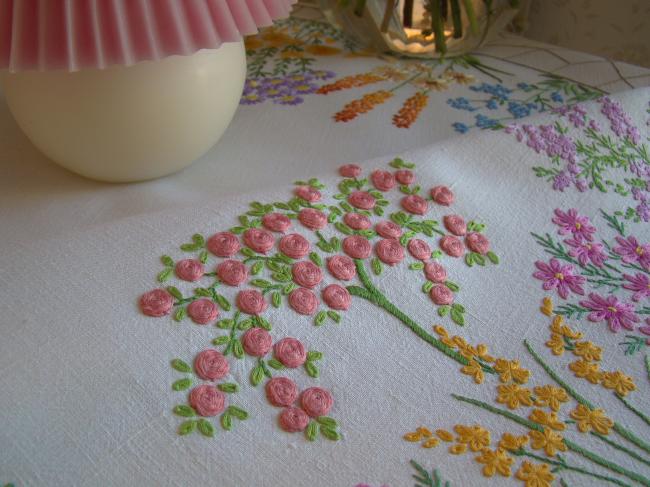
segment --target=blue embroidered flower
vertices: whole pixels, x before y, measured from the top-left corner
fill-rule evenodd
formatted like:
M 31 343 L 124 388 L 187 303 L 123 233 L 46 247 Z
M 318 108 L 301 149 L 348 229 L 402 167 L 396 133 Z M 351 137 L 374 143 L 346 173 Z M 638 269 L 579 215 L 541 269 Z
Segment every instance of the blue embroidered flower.
M 448 99 L 447 102 L 451 107 L 460 110 L 475 111 L 478 109 L 472 106 L 470 102 L 467 98 L 463 97 L 457 97 L 459 98 Z
M 468 132 L 469 128 L 466 124 L 460 122 L 456 122 L 451 125 L 454 127 L 454 130 L 462 134 Z
M 551 100 L 558 103 L 563 103 L 564 99 L 563 98 L 560 94 L 559 92 L 553 92 L 550 97 L 551 97 Z
M 489 110 L 494 110 L 498 109 L 498 104 L 496 100 L 492 98 L 486 102 L 486 108 L 491 109 Z
M 524 82 L 521 82 L 517 84 L 517 87 L 522 90 L 526 91 L 530 89 L 530 85 Z
M 525 117 L 530 115 L 531 109 L 530 104 L 525 105 L 521 103 L 512 101 L 508 103 L 508 112 L 512 114 L 515 119 Z M 534 108 L 536 104 L 532 104 Z
M 490 118 L 486 116 L 478 113 L 475 117 L 476 122 L 476 126 L 483 129 L 487 128 L 491 128 L 499 126 L 498 120 Z
M 481 92 L 489 94 L 499 99 L 503 100 L 507 100 L 509 96 L 512 92 L 512 90 L 500 84 L 493 84 L 483 83 L 480 85 L 476 86 L 471 86 L 470 90 L 477 92 Z

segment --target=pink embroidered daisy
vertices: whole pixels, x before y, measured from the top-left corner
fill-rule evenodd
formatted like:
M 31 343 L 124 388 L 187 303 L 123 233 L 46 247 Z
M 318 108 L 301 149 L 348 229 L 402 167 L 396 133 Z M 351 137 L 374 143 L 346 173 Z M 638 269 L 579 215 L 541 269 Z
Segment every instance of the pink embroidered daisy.
M 626 274 L 623 275 L 624 279 L 629 282 L 623 284 L 623 288 L 628 290 L 633 291 L 632 300 L 637 301 L 641 300 L 642 298 L 646 298 L 650 297 L 650 278 L 645 274 L 640 273 L 636 273 L 634 276 Z
M 580 236 L 572 239 L 566 239 L 565 242 L 570 248 L 569 255 L 575 258 L 584 266 L 590 262 L 598 267 L 602 267 L 604 262 L 607 258 L 606 254 L 603 251 L 604 245 L 600 243 L 583 240 Z
M 646 269 L 650 269 L 650 244 L 640 244 L 634 236 L 630 236 L 626 239 L 620 237 L 616 237 L 616 241 L 618 242 L 619 246 L 613 248 L 614 252 L 622 257 L 622 261 L 625 263 L 635 263 L 637 262 Z
M 615 296 L 611 295 L 605 298 L 596 293 L 589 293 L 589 300 L 580 301 L 580 305 L 592 311 L 587 316 L 588 320 L 594 322 L 607 321 L 611 331 L 616 332 L 623 328 L 630 330 L 634 330 L 634 323 L 639 322 L 639 318 L 634 311 L 634 305 L 619 301 Z
M 590 241 L 594 239 L 592 234 L 596 232 L 596 228 L 591 225 L 588 217 L 579 215 L 576 209 L 569 209 L 566 213 L 559 209 L 554 210 L 555 216 L 552 220 L 552 222 L 559 226 L 558 234 L 563 235 L 571 233 L 575 236 L 579 236 Z
M 571 291 L 580 295 L 584 295 L 584 291 L 581 285 L 585 282 L 585 278 L 574 274 L 574 268 L 571 264 L 563 265 L 557 259 L 553 258 L 547 264 L 541 261 L 534 262 L 538 270 L 532 276 L 543 281 L 543 289 L 547 291 L 556 289 L 561 298 L 566 299 Z

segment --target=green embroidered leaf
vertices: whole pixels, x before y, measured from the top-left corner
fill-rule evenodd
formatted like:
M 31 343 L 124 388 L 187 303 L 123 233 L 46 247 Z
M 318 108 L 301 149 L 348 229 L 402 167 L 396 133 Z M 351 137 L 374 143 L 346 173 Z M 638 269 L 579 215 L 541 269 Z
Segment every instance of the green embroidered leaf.
M 333 252 L 333 251 L 332 247 L 326 242 L 324 241 L 320 241 L 315 245 L 323 251 L 329 253 Z
M 369 191 L 368 189 L 368 193 L 376 199 L 381 199 L 383 198 L 383 194 L 379 191 L 374 189 L 370 189 Z
M 242 226 L 247 227 L 249 226 L 249 220 L 247 216 L 243 215 L 241 215 L 240 217 L 239 215 L 239 220 Z
M 180 245 L 180 249 L 183 251 L 188 252 L 192 252 L 197 250 L 201 247 L 195 244 L 191 244 L 188 243 Z
M 465 308 L 462 304 L 456 303 L 452 305 L 452 309 L 454 309 L 462 313 L 466 312 L 465 311 Z
M 272 306 L 278 309 L 281 305 L 281 294 L 276 291 L 272 293 L 271 298 Z
M 174 261 L 171 257 L 167 255 L 163 255 L 160 260 L 163 264 L 164 265 L 168 267 L 173 267 L 174 265 Z
M 285 295 L 287 295 L 297 288 L 297 287 L 298 286 L 293 283 L 289 283 L 289 284 L 283 287 L 282 292 Z
M 420 270 L 424 269 L 424 263 L 420 262 L 416 262 L 409 265 L 409 269 L 412 270 Z
M 228 411 L 221 415 L 220 420 L 221 425 L 224 430 L 229 431 L 232 429 L 232 421 L 231 416 Z
M 383 207 L 388 205 L 389 203 L 388 201 L 384 199 L 379 199 L 381 200 L 377 200 L 376 203 L 377 205 Z
M 202 418 L 198 420 L 198 424 L 197 425 L 199 430 L 201 434 L 207 437 L 213 437 L 215 431 L 213 426 L 212 423 L 205 419 Z
M 314 351 L 309 351 L 307 354 L 307 360 L 309 361 L 313 361 L 322 359 L 323 355 L 322 352 L 317 351 L 313 350 Z
M 230 303 L 223 295 L 215 293 L 214 296 L 215 301 L 216 301 L 221 308 L 225 311 L 230 311 L 231 307 Z
M 191 372 L 191 368 L 187 363 L 182 360 L 177 358 L 171 361 L 171 367 L 180 372 L 186 373 L 190 373 Z
M 341 241 L 336 237 L 332 237 L 330 240 L 330 245 L 334 251 L 339 251 L 341 247 Z
M 497 255 L 494 252 L 490 251 L 486 254 L 488 258 L 494 265 L 499 264 L 499 259 Z
M 195 420 L 189 420 L 184 422 L 179 426 L 178 433 L 180 435 L 186 435 L 191 433 L 196 430 L 197 425 L 197 421 Z
M 290 282 L 292 280 L 292 276 L 290 270 L 286 268 L 281 271 L 282 272 L 273 273 L 271 277 L 275 280 L 282 283 L 286 282 Z
M 375 206 L 373 210 L 374 214 L 378 216 L 383 216 L 384 212 L 383 208 L 380 206 Z
M 477 253 L 473 253 L 473 257 L 474 261 L 480 265 L 480 266 L 484 266 L 486 262 L 485 259 L 486 258 L 482 255 Z
M 199 257 L 199 261 L 204 264 L 207 263 L 208 259 L 208 252 L 204 250 L 200 252 Z
M 352 235 L 353 233 L 352 228 L 351 230 L 348 226 L 341 222 L 337 222 L 334 226 L 338 230 L 346 235 Z
M 180 391 L 188 389 L 192 384 L 192 382 L 190 378 L 184 378 L 176 381 L 172 384 L 172 389 L 175 391 Z
M 255 257 L 255 252 L 251 249 L 247 247 L 243 247 L 240 249 L 240 253 L 245 256 L 248 257 Z
M 205 245 L 205 241 L 204 237 L 200 234 L 197 233 L 192 236 L 192 240 L 194 243 L 196 245 L 200 247 L 201 247 Z
M 306 371 L 309 376 L 314 378 L 318 378 L 319 376 L 319 372 L 318 368 L 314 363 L 310 361 L 306 361 L 304 365 Z
M 380 275 L 383 271 L 383 267 L 381 262 L 378 258 L 374 257 L 371 261 L 371 266 L 374 274 L 376 275 Z
M 290 210 L 290 208 L 288 204 L 281 202 L 277 202 L 273 204 L 276 208 L 286 210 Z
M 240 322 L 237 326 L 238 330 L 243 331 L 245 331 L 253 327 L 253 320 L 251 319 L 247 319 Z
M 445 305 L 438 307 L 437 311 L 439 316 L 443 317 L 447 315 L 450 312 L 451 308 L 449 305 Z
M 429 293 L 433 287 L 433 283 L 432 282 L 427 280 L 423 285 L 422 287 L 422 291 L 425 293 Z
M 186 308 L 181 306 L 176 311 L 174 315 L 173 319 L 178 322 L 182 321 L 186 316 Z
M 320 428 L 318 423 L 314 421 L 311 421 L 308 425 L 305 432 L 306 438 L 310 441 L 315 441 L 318 435 L 319 431 Z
M 443 254 L 441 250 L 438 249 L 438 250 L 433 251 L 431 256 L 433 259 L 437 259 L 441 257 L 442 257 Z
M 258 261 L 251 266 L 251 275 L 258 275 L 262 270 L 264 266 L 264 262 L 262 261 Z
M 445 286 L 449 289 L 454 292 L 458 292 L 460 289 L 459 285 L 451 281 L 446 281 L 445 284 Z
M 249 283 L 253 286 L 265 289 L 272 285 L 272 283 L 266 280 L 262 279 L 254 279 Z
M 410 194 L 410 190 L 408 186 L 406 185 L 400 185 L 399 188 L 400 191 L 405 194 Z
M 223 320 L 219 320 L 216 324 L 217 327 L 221 329 L 228 329 L 232 327 L 234 323 L 235 322 L 231 319 L 221 319 Z
M 327 218 L 328 223 L 332 223 L 336 221 L 337 217 L 337 215 L 333 213 L 330 213 L 328 216 L 328 220 Z
M 472 267 L 474 263 L 474 254 L 472 253 L 467 253 L 464 259 L 466 264 L 470 267 Z
M 220 336 L 212 340 L 212 343 L 215 345 L 223 345 L 229 342 L 230 338 L 229 336 L 223 335 L 225 336 Z
M 390 166 L 394 168 L 398 169 L 402 167 L 404 161 L 400 158 L 396 158 L 388 164 Z
M 340 440 L 341 436 L 339 432 L 332 428 L 323 425 L 323 426 L 320 427 L 320 433 L 326 438 L 333 441 L 337 441 Z
M 238 235 L 243 233 L 246 229 L 246 228 L 241 226 L 237 226 L 236 227 L 232 227 L 229 231 L 233 233 Z
M 336 324 L 340 323 L 341 318 L 340 314 L 335 311 L 331 311 L 331 310 L 327 312 L 327 314 Z
M 176 287 L 172 286 L 168 286 L 166 289 L 172 296 L 179 300 L 183 299 L 183 295 L 182 294 Z
M 232 405 L 228 407 L 228 413 L 236 418 L 240 420 L 246 420 L 249 416 L 247 412 L 243 409 Z
M 279 370 L 284 368 L 284 365 L 276 359 L 269 359 L 267 363 L 270 367 L 276 370 Z
M 217 388 L 223 392 L 230 393 L 235 393 L 239 391 L 239 385 L 235 383 L 222 383 L 217 386 Z
M 457 309 L 453 308 L 451 310 L 451 318 L 453 322 L 461 326 L 465 325 L 465 320 L 464 315 L 461 311 L 456 308 Z
M 170 268 L 166 268 L 160 272 L 157 276 L 158 283 L 159 282 L 164 282 L 169 279 L 174 269 Z
M 264 373 L 263 367 L 260 365 L 258 365 L 253 368 L 251 372 L 250 379 L 252 385 L 255 386 L 259 385 L 264 378 L 265 374 Z
M 332 205 L 333 206 L 329 206 L 329 210 L 334 214 L 338 216 L 341 216 L 342 214 L 341 210 L 336 206 Z
M 260 316 L 256 316 L 254 319 L 255 322 L 259 327 L 269 331 L 273 328 L 272 327 L 269 321 L 264 318 Z
M 232 341 L 232 345 L 233 353 L 236 358 L 241 359 L 244 355 L 244 351 L 241 342 L 237 339 L 236 339 Z
M 309 255 L 310 260 L 315 264 L 318 266 L 322 266 L 323 264 L 321 257 L 316 253 L 315 252 L 311 252 Z
M 189 406 L 185 405 L 178 405 L 173 408 L 173 413 L 179 416 L 184 417 L 192 417 L 196 415 L 196 414 L 193 408 Z
M 373 230 L 367 229 L 363 229 L 365 230 L 361 230 L 357 231 L 358 234 L 367 238 L 370 239 L 374 238 L 377 235 L 375 231 Z
M 324 322 L 327 316 L 327 314 L 325 311 L 321 311 L 316 315 L 315 320 L 315 325 L 318 326 L 322 325 Z
M 202 287 L 198 287 L 193 290 L 193 291 L 196 296 L 207 297 L 212 297 L 212 293 L 207 289 Z
M 338 427 L 338 422 L 333 418 L 325 416 L 320 416 L 316 418 L 317 422 L 331 429 L 334 429 Z

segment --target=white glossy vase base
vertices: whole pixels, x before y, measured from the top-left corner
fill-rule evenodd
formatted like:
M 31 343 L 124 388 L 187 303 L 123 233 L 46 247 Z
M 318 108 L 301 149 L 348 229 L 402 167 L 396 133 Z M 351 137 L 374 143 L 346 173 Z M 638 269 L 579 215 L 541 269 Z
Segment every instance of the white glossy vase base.
M 187 166 L 206 152 L 217 142 L 229 124 L 237 108 L 244 84 L 246 68 L 245 50 L 242 42 L 224 44 L 217 50 L 202 50 L 190 56 L 174 56 L 155 62 L 144 62 L 128 67 L 113 67 L 102 70 L 89 69 L 76 72 L 56 71 L 30 71 L 8 74 L 3 77 L 3 89 L 9 108 L 18 124 L 34 145 L 53 161 L 74 172 L 93 179 L 112 182 L 140 181 L 170 174 Z

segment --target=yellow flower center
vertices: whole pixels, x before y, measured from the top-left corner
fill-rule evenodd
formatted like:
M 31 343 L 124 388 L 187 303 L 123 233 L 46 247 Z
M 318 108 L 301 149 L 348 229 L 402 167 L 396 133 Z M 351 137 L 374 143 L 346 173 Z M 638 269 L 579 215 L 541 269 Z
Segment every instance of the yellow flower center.
M 564 279 L 564 275 L 563 274 L 558 272 L 559 273 L 556 273 L 554 277 L 559 280 L 563 280 Z
M 614 306 L 609 306 L 607 309 L 612 312 L 617 312 L 617 308 L 613 307 Z
M 577 222 L 576 221 L 575 228 L 578 230 L 582 229 L 581 228 L 581 223 Z
M 636 253 L 640 256 L 644 254 L 644 249 L 640 246 L 638 246 L 635 250 Z

